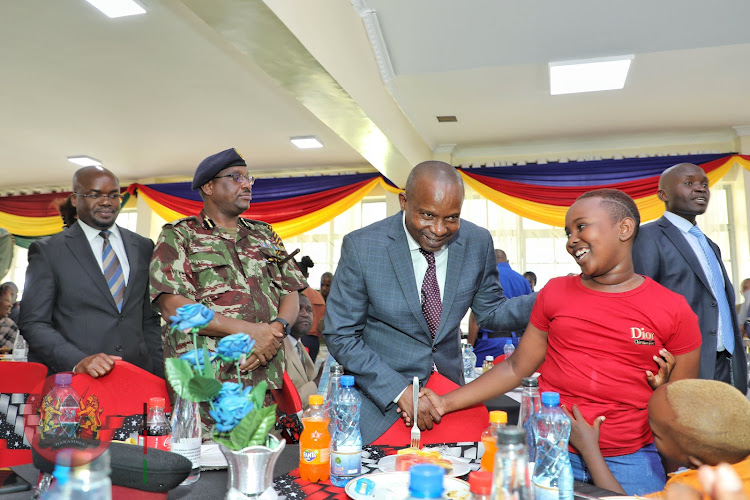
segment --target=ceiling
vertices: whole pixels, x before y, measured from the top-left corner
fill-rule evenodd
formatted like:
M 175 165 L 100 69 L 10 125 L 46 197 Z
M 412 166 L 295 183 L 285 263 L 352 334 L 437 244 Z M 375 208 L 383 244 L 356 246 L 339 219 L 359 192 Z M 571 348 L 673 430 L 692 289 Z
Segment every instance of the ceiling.
M 584 149 L 606 151 L 628 146 L 731 143 L 736 136 L 733 127 L 750 125 L 750 32 L 746 28 L 750 4 L 744 0 L 581 1 L 406 0 L 139 0 L 147 15 L 108 19 L 83 0 L 3 1 L 0 29 L 3 80 L 0 95 L 0 192 L 68 187 L 75 167 L 65 157 L 84 154 L 99 159 L 126 183 L 188 178 L 203 157 L 234 145 L 258 174 L 277 175 L 378 170 L 402 184 L 411 165 L 446 153 L 455 164 L 478 158 L 506 159 L 521 151 L 534 151 L 539 157 Z M 624 90 L 550 97 L 546 62 L 635 53 Z M 289 136 L 317 135 L 326 147 L 316 150 L 299 150 L 290 144 Z M 436 115 L 456 115 L 457 123 L 437 123 Z M 384 50 L 372 50 L 380 28 Z

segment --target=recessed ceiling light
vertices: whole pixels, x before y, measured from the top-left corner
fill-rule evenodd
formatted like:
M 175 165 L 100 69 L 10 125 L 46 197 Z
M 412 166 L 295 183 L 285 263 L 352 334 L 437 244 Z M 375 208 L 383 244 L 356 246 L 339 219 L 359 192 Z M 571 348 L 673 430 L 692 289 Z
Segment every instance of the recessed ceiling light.
M 146 13 L 145 9 L 132 0 L 85 0 L 110 18 L 115 18 L 142 14 Z
M 297 137 L 291 137 L 290 139 L 293 144 L 298 148 L 303 149 L 322 148 L 323 144 L 314 136 L 299 136 Z
M 441 123 L 446 122 L 457 122 L 457 117 L 453 115 L 446 115 L 442 116 L 437 116 L 437 120 Z
M 621 56 L 580 60 L 556 62 L 549 63 L 550 81 L 550 91 L 551 95 L 623 89 L 633 55 Z
M 78 165 L 83 167 L 94 166 L 101 166 L 102 164 L 100 161 L 88 156 L 73 156 L 66 158 L 71 162 Z

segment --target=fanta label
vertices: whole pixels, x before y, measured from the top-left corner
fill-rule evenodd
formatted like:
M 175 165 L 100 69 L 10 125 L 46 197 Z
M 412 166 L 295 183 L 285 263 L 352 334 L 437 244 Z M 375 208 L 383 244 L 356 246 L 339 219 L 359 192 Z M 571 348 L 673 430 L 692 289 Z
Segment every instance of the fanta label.
M 328 448 L 321 449 L 307 448 L 300 448 L 300 458 L 302 463 L 312 465 L 325 464 L 329 463 L 330 459 L 330 449 Z

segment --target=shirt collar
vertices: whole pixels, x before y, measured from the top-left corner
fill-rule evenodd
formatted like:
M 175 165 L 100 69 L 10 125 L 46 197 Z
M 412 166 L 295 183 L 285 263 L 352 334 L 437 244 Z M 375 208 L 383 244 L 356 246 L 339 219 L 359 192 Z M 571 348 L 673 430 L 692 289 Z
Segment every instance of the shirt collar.
M 79 219 L 78 222 L 86 237 L 90 242 L 94 240 L 97 236 L 99 236 L 102 230 L 97 229 L 90 226 L 85 223 Z M 111 233 L 110 238 L 121 239 L 120 231 L 119 230 L 118 225 L 114 224 L 108 229 Z
M 687 234 L 693 226 L 691 222 L 684 218 L 678 215 L 671 212 L 665 211 L 664 216 L 666 218 L 683 233 Z

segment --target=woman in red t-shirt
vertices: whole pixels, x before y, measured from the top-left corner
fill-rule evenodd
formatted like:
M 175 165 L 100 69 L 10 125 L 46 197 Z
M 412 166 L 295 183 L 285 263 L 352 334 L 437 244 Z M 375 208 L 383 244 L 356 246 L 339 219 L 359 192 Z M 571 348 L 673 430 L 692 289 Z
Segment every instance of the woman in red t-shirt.
M 647 404 L 653 390 L 667 381 L 698 377 L 701 338 L 697 318 L 683 297 L 634 272 L 631 248 L 637 235 L 640 218 L 636 205 L 628 195 L 617 190 L 603 189 L 584 193 L 566 213 L 567 250 L 581 267 L 581 275 L 554 278 L 540 291 L 527 328 L 514 354 L 471 383 L 443 396 L 424 390 L 441 414 L 468 407 L 504 393 L 518 386 L 523 378 L 539 370 L 541 390 L 559 392 L 563 406 L 571 409 L 575 404 L 589 424 L 602 415 L 606 419 L 600 429 L 600 447 L 610 469 L 629 495 L 639 495 L 663 489 L 665 476 L 648 423 Z M 576 479 L 590 482 L 585 464 L 572 448 L 571 461 Z

